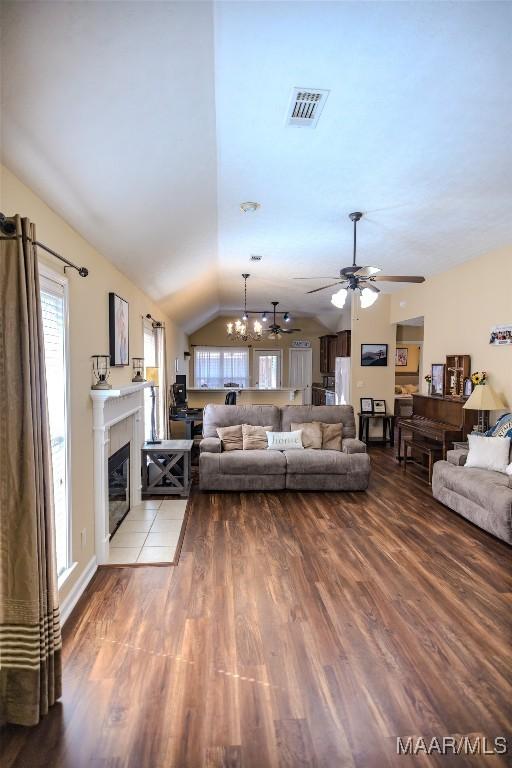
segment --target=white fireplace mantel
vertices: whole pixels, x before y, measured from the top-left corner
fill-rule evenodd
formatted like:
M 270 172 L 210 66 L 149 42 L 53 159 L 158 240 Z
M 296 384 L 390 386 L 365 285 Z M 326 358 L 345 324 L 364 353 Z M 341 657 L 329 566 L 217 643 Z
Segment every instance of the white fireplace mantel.
M 109 558 L 109 512 L 107 476 L 108 478 L 109 430 L 113 425 L 125 419 L 131 419 L 130 460 L 130 507 L 141 502 L 141 450 L 144 440 L 144 389 L 150 385 L 149 381 L 126 385 L 115 389 L 90 391 L 93 407 L 94 485 L 95 525 L 95 547 L 98 564 L 107 563 Z

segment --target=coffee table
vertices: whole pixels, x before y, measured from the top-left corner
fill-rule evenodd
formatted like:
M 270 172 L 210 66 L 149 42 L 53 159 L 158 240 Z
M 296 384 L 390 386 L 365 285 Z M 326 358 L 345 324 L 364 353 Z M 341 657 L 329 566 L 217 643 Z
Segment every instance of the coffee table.
M 157 495 L 179 495 L 186 498 L 189 494 L 191 479 L 191 452 L 194 440 L 162 440 L 159 444 L 145 443 L 141 449 L 142 457 L 142 497 Z

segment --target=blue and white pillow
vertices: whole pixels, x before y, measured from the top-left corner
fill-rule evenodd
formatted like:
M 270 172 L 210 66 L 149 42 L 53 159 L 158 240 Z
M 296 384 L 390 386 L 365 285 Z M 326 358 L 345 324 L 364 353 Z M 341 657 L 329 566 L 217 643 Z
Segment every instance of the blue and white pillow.
M 485 432 L 485 436 L 500 437 L 508 437 L 512 438 L 512 413 L 507 413 L 500 417 L 495 425 Z

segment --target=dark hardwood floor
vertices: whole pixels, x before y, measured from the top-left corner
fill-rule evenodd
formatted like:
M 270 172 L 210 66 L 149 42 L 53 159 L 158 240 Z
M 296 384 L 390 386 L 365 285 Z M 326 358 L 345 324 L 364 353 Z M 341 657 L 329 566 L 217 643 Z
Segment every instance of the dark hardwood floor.
M 508 766 L 512 752 L 511 549 L 433 501 L 428 485 L 411 474 L 404 478 L 388 450 L 372 448 L 373 474 L 369 493 L 194 493 L 180 561 L 178 567 L 108 568 L 99 571 L 65 627 L 64 698 L 35 730 L 10 727 L 2 733 L 2 768 L 172 768 L 360 767 L 457 765 Z M 396 736 L 446 736 L 456 734 L 509 735 L 509 756 L 409 757 L 396 755 Z

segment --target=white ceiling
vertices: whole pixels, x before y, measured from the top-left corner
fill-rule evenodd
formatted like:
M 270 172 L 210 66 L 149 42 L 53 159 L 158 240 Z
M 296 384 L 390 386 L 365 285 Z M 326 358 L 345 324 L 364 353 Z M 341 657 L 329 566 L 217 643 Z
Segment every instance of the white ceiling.
M 337 316 L 329 303 L 331 291 L 305 297 L 303 283 L 291 280 L 291 276 L 332 274 L 351 262 L 351 225 L 346 214 L 355 209 L 366 212 L 359 228 L 359 264 L 377 264 L 385 273 L 429 275 L 512 241 L 512 102 L 511 3 L 491 2 L 456 3 L 286 2 L 68 3 L 3 3 L 3 156 L 5 164 L 190 331 L 221 311 L 240 307 L 243 271 L 250 271 L 249 305 L 263 307 L 273 298 L 295 313 Z M 331 89 L 316 130 L 285 126 L 285 114 L 292 86 Z M 244 200 L 258 200 L 262 207 L 254 214 L 241 214 L 238 205 Z M 252 253 L 264 256 L 258 264 L 248 262 Z

